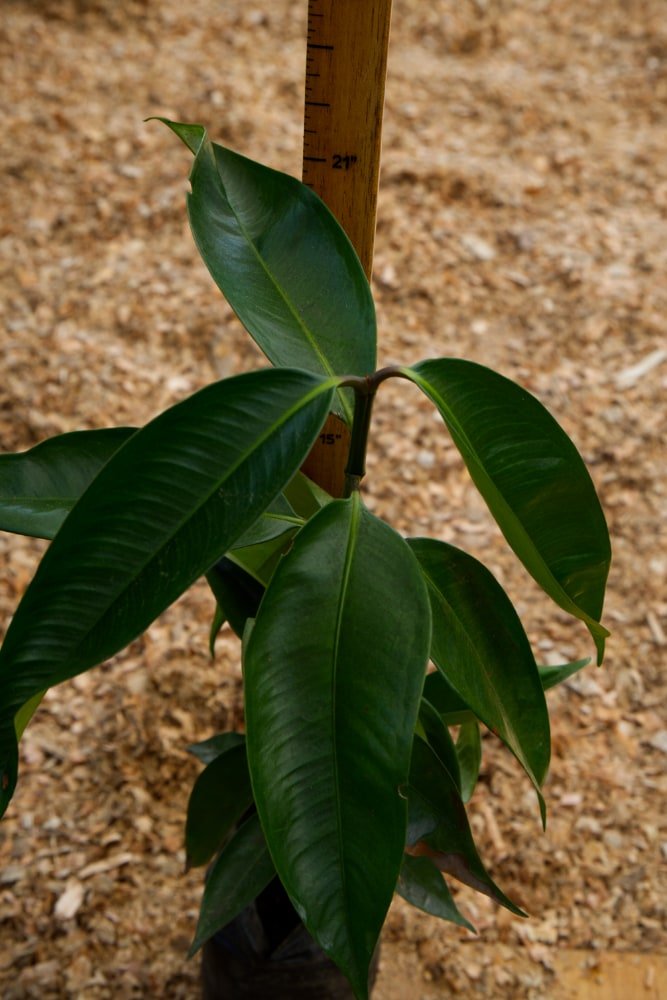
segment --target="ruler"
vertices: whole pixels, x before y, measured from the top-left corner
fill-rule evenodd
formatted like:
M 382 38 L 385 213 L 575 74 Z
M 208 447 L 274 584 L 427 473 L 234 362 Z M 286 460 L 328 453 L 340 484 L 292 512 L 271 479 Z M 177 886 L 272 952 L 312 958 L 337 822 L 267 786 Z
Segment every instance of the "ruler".
M 379 175 L 381 134 L 391 7 L 391 0 L 308 0 L 304 123 L 303 180 L 326 202 L 350 237 L 369 279 L 371 274 Z
M 391 5 L 391 0 L 308 0 L 302 178 L 326 203 L 343 227 L 352 242 L 369 279 L 371 275 L 375 232 L 381 144 L 381 137 Z M 349 437 L 348 428 L 340 418 L 331 415 L 303 468 L 304 472 L 335 496 L 342 496 Z

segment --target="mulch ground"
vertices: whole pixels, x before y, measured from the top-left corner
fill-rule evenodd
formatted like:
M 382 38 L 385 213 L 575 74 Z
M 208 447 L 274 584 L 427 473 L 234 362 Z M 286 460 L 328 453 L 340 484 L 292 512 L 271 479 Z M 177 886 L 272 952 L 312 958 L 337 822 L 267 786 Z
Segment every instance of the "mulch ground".
M 610 977 L 625 961 L 625 991 L 656 1000 L 665 986 L 667 867 L 665 671 L 667 596 L 665 437 L 667 261 L 667 27 L 662 0 L 396 0 L 386 106 L 384 153 L 374 278 L 383 364 L 441 355 L 463 356 L 493 366 L 537 393 L 572 435 L 589 464 L 610 523 L 615 553 L 605 619 L 613 634 L 604 668 L 590 668 L 552 695 L 554 760 L 546 790 L 550 824 L 542 834 L 534 796 L 509 755 L 486 737 L 483 776 L 469 811 L 481 852 L 502 887 L 533 915 L 523 922 L 462 888 L 456 898 L 479 929 L 478 938 L 395 903 L 387 922 L 377 1000 L 431 1000 L 452 995 L 515 998 L 611 997 Z M 196 388 L 260 360 L 200 263 L 187 228 L 184 207 L 189 155 L 162 126 L 142 120 L 153 113 L 207 124 L 216 139 L 282 170 L 300 173 L 306 3 L 196 0 L 3 0 L 0 21 L 0 103 L 3 119 L 0 203 L 0 447 L 12 452 L 69 429 L 140 423 Z M 23 740 L 21 784 L 0 830 L 0 991 L 4 999 L 197 997 L 197 965 L 186 960 L 201 889 L 200 872 L 183 873 L 183 814 L 196 765 L 183 748 L 242 720 L 238 644 L 225 632 L 212 662 L 206 633 L 214 604 L 199 584 L 123 655 L 50 693 Z M 592 653 L 585 630 L 549 605 L 508 552 L 437 421 L 415 392 L 402 385 L 380 395 L 365 494 L 370 505 L 400 530 L 446 538 L 485 560 L 515 600 L 541 661 L 554 663 Z M 5 627 L 44 546 L 22 538 L 1 538 L 0 620 Z

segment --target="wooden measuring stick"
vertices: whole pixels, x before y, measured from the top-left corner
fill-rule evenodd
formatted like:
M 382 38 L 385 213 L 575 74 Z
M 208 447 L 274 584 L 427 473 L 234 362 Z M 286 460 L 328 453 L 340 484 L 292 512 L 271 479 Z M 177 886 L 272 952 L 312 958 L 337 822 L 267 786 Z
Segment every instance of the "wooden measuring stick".
M 303 181 L 314 189 L 336 216 L 353 243 L 368 277 L 371 273 L 375 228 L 381 137 L 391 0 L 309 0 L 304 123 Z
M 378 189 L 382 122 L 391 4 L 391 0 L 308 0 L 308 13 L 304 129 L 303 179 L 326 203 L 345 230 L 354 246 L 369 279 L 371 275 Z M 302 470 L 334 496 L 342 496 L 350 430 L 340 418 L 331 414 Z

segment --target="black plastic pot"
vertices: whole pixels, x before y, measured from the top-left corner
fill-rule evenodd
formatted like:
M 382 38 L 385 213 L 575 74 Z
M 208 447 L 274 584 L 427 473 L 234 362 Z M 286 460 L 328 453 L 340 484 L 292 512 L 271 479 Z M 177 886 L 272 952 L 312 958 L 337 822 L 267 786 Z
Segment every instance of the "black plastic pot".
M 315 942 L 304 927 L 279 881 L 275 878 L 250 906 L 204 945 L 202 963 L 202 1000 L 354 1000 L 354 995 L 346 978 Z M 379 954 L 378 949 L 372 965 L 371 982 L 375 980 Z

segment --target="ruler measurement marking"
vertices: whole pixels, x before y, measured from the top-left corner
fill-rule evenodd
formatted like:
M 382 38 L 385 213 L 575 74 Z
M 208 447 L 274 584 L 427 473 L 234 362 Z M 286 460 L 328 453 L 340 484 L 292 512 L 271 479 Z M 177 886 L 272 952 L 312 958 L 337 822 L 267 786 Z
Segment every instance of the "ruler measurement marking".
M 303 183 L 324 200 L 348 234 L 368 276 L 371 271 L 384 80 L 391 0 L 307 0 L 308 23 L 305 44 L 305 81 Z M 312 455 L 312 462 L 304 471 L 335 496 L 342 496 L 344 437 L 340 424 L 331 418 L 318 437 L 318 445 Z
M 314 172 L 328 167 L 330 160 L 329 155 L 310 155 L 321 152 L 320 143 L 323 123 L 317 116 L 324 113 L 329 114 L 332 106 L 331 101 L 317 101 L 312 98 L 319 95 L 319 84 L 313 84 L 314 79 L 321 80 L 325 73 L 320 60 L 334 58 L 326 53 L 334 53 L 335 46 L 324 41 L 315 41 L 322 38 L 322 26 L 321 21 L 325 19 L 325 14 L 314 12 L 313 5 L 317 0 L 309 0 L 308 7 L 309 22 L 307 28 L 304 128 L 303 180 L 312 190 L 317 190 L 317 186 L 309 182 Z M 328 110 L 325 112 L 310 112 L 311 108 Z M 319 23 L 314 22 L 315 17 L 319 19 Z M 312 135 L 318 138 L 311 139 Z

